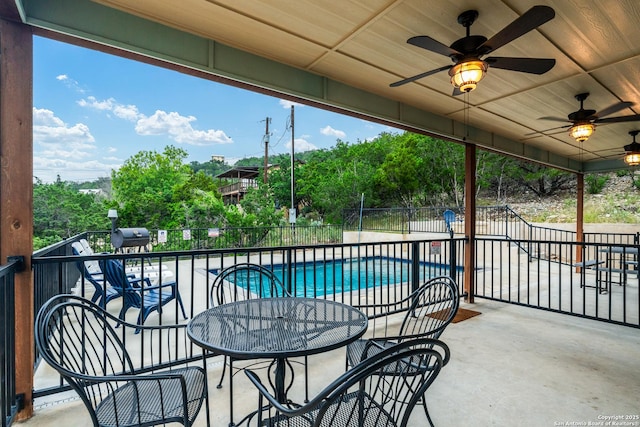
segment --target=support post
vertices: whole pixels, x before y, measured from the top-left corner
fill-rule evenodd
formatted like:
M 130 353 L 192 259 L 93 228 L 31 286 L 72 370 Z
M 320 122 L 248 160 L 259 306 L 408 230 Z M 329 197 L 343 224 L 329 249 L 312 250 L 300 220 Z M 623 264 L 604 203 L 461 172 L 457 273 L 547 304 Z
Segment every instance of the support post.
M 31 27 L 19 23 L 0 19 L 0 130 L 0 200 L 0 259 L 3 264 L 9 256 L 19 256 L 25 259 L 25 270 L 15 274 L 15 301 L 16 393 L 24 396 L 24 407 L 17 415 L 16 420 L 23 420 L 31 417 L 33 410 L 32 392 L 33 386 L 34 348 L 34 303 L 33 276 L 30 263 L 33 250 L 32 238 L 33 232 L 33 77 L 33 40 Z
M 585 246 L 583 245 L 584 241 L 584 174 L 579 172 L 576 176 L 577 180 L 577 201 L 576 224 L 576 240 L 578 244 L 576 250 L 576 263 L 581 263 L 585 258 L 584 252 Z M 580 272 L 581 267 L 577 267 L 576 271 Z
M 475 193 L 476 183 L 476 146 L 467 142 L 465 145 L 465 233 L 466 237 L 464 271 L 464 290 L 466 295 L 465 301 L 469 303 L 474 303 L 475 275 L 475 265 L 476 207 Z

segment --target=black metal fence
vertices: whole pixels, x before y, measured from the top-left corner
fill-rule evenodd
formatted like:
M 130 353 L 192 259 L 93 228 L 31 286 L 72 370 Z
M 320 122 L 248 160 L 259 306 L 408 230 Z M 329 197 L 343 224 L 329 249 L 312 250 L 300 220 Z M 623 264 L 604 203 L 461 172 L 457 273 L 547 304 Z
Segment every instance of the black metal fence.
M 320 225 L 318 226 L 289 226 L 267 227 L 231 227 L 157 230 L 150 230 L 150 246 L 153 251 L 170 251 L 204 249 L 213 249 L 307 245 L 342 242 L 342 225 Z M 87 233 L 87 239 L 96 252 L 109 252 L 113 250 L 111 243 L 110 231 L 91 231 Z
M 210 306 L 209 296 L 216 271 L 236 263 L 249 262 L 270 266 L 294 295 L 331 299 L 359 306 L 363 302 L 392 302 L 404 298 L 416 284 L 433 275 L 451 275 L 464 290 L 464 238 L 452 238 L 448 235 L 440 239 L 424 239 L 369 243 L 288 245 L 260 247 L 108 254 L 99 254 L 89 257 L 68 257 L 72 238 L 45 252 L 34 255 L 32 262 L 39 301 L 53 293 L 73 292 L 90 298 L 95 289 L 79 274 L 78 261 L 121 259 L 130 267 L 153 266 L 157 270 L 169 272 L 170 276 L 159 275 L 154 279 L 161 283 L 171 280 L 177 281 L 189 318 Z M 488 226 L 492 233 L 509 232 L 509 237 L 497 234 L 476 240 L 475 281 L 474 297 L 490 299 L 640 328 L 640 297 L 638 293 L 638 234 L 587 234 L 585 243 L 575 243 L 575 234 L 541 227 L 531 227 L 519 218 L 501 216 L 497 208 L 492 215 L 487 214 L 484 218 L 502 224 Z M 148 321 L 162 323 L 183 322 L 177 303 L 163 309 L 162 316 L 152 315 Z M 60 391 L 61 387 L 45 389 L 36 386 L 35 398 Z M 94 233 L 86 236 L 90 242 L 104 242 L 106 234 Z M 115 299 L 106 307 L 117 315 L 121 303 Z M 513 238 L 516 222 L 524 237 Z M 96 253 L 105 248 L 94 245 Z M 545 236 L 539 240 L 528 236 Z M 151 274 L 142 269 L 141 275 Z
M 170 272 L 170 276 L 159 275 L 155 278 L 157 285 L 176 280 L 189 319 L 209 307 L 211 287 L 216 272 L 230 265 L 242 262 L 251 262 L 269 266 L 281 279 L 293 295 L 336 300 L 347 304 L 358 305 L 379 301 L 391 302 L 405 298 L 417 285 L 430 277 L 443 275 L 452 276 L 462 289 L 463 283 L 463 238 L 425 241 L 293 246 L 265 248 L 215 249 L 169 252 L 116 254 L 100 254 L 84 257 L 76 257 L 48 255 L 32 259 L 35 276 L 45 274 L 49 277 L 61 279 L 46 289 L 58 289 L 60 293 L 71 292 L 90 298 L 95 288 L 82 276 L 74 282 L 62 279 L 72 277 L 64 272 L 77 268 L 78 261 L 121 259 L 128 266 L 148 266 L 160 271 Z M 147 321 L 161 324 L 184 322 L 176 300 L 163 307 L 162 315 L 153 314 Z M 40 387 L 36 385 L 33 397 L 38 398 L 64 390 L 64 383 L 54 387 Z M 117 315 L 122 305 L 121 299 L 115 299 L 107 305 L 106 309 Z M 150 277 L 149 268 L 144 268 L 139 272 Z M 131 321 L 138 315 L 130 310 Z M 38 277 L 35 282 L 41 283 Z
M 5 265 L 0 266 L 0 322 L 1 326 L 0 332 L 0 427 L 10 426 L 21 405 L 21 397 L 16 395 L 15 355 L 15 294 L 14 283 L 15 273 L 24 267 L 24 261 L 19 259 L 12 259 Z
M 476 241 L 477 258 L 474 294 L 478 297 L 490 299 L 639 328 L 640 324 L 640 297 L 638 291 L 638 246 L 615 243 L 584 243 L 553 241 L 523 241 L 515 242 L 481 238 Z M 533 258 L 521 249 L 519 245 L 536 248 L 537 256 Z M 578 254 L 583 251 L 582 263 L 577 264 Z M 594 254 L 587 259 L 583 254 Z

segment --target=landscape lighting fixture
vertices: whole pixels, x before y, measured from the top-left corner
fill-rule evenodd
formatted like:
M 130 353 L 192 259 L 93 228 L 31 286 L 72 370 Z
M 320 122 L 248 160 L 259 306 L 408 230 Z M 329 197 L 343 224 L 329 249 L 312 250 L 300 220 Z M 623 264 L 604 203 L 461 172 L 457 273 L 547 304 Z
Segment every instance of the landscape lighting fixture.
M 584 123 L 577 123 L 572 126 L 569 131 L 569 135 L 575 139 L 576 141 L 580 143 L 585 141 L 592 135 L 595 130 L 595 124 L 588 122 Z
M 462 92 L 469 92 L 475 89 L 479 81 L 482 80 L 486 73 L 488 67 L 486 62 L 481 60 L 468 60 L 470 61 L 461 62 L 450 68 L 449 73 L 452 85 L 457 88 Z
M 640 164 L 640 143 L 636 142 L 635 137 L 640 131 L 636 130 L 628 132 L 633 138 L 633 142 L 630 144 L 624 146 L 625 153 L 624 159 L 625 163 L 631 166 L 636 166 Z
M 118 214 L 116 209 L 110 209 L 109 208 L 107 217 L 111 220 L 112 227 L 111 232 L 113 233 L 116 229 L 116 223 L 118 218 Z

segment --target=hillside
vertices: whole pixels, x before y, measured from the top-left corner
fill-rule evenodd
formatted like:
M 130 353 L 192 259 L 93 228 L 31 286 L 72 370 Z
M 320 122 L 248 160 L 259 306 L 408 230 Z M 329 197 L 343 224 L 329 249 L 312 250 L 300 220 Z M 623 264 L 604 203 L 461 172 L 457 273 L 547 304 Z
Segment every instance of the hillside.
M 585 223 L 617 223 L 640 224 L 640 191 L 633 187 L 631 175 L 619 176 L 614 173 L 610 173 L 602 191 L 598 194 L 588 194 L 585 188 L 585 212 L 584 217 Z M 572 223 L 576 221 L 576 193 L 575 188 L 561 194 L 547 198 L 541 198 L 527 194 L 514 198 L 509 199 L 506 204 L 528 221 L 533 222 L 560 223 Z

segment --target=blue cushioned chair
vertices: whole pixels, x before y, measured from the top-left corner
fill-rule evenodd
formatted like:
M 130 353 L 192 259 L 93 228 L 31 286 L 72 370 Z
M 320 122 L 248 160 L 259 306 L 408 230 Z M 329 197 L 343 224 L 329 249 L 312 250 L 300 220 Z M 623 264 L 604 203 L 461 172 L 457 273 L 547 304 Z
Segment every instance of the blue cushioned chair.
M 95 290 L 90 300 L 104 308 L 108 302 L 116 298 L 120 297 L 120 293 L 109 286 L 108 282 L 105 282 L 104 275 L 97 260 L 88 260 L 84 261 L 79 261 L 75 264 L 84 277 L 85 280 L 92 284 Z M 84 245 L 80 241 L 72 243 L 72 251 L 74 255 L 81 256 L 93 255 L 93 252 L 89 253 Z
M 119 315 L 120 319 L 124 320 L 127 310 L 132 307 L 139 309 L 137 324 L 142 326 L 146 319 L 154 310 L 161 314 L 163 306 L 175 299 L 176 299 L 181 309 L 184 318 L 187 318 L 180 294 L 177 285 L 176 281 L 166 282 L 154 286 L 149 279 L 133 278 L 126 275 L 122 264 L 119 260 L 110 259 L 105 261 L 103 269 L 107 280 L 111 285 L 123 298 L 123 305 Z M 165 288 L 169 290 L 162 290 Z

